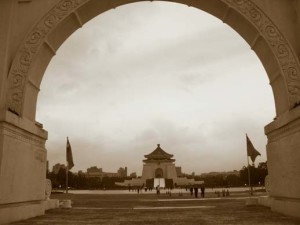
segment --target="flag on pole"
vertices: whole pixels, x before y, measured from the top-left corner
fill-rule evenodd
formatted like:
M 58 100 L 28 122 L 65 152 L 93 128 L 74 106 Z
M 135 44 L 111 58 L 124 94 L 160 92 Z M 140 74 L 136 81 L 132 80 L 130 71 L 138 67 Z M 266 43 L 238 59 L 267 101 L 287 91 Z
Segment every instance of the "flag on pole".
M 261 155 L 254 147 L 252 143 L 248 137 L 246 133 L 247 145 L 247 156 L 251 158 L 252 162 L 254 163 L 255 160 L 258 155 Z
M 68 165 L 68 169 L 69 169 L 73 168 L 74 164 L 73 159 L 71 146 L 69 140 L 67 136 L 66 154 L 66 157 Z

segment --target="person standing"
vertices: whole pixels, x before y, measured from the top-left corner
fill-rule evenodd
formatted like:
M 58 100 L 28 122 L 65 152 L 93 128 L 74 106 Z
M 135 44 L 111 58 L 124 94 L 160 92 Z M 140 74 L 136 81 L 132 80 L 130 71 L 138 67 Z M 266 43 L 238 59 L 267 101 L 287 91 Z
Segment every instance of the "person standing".
M 158 184 L 156 188 L 157 194 L 158 196 L 160 193 L 160 186 Z
M 229 191 L 227 188 L 226 195 L 227 197 L 230 196 Z
M 193 194 L 193 187 L 191 185 L 190 190 L 191 197 Z
M 200 187 L 201 193 L 201 197 L 204 198 L 205 196 L 205 187 L 203 185 Z
M 198 187 L 196 185 L 194 188 L 195 198 L 198 198 Z

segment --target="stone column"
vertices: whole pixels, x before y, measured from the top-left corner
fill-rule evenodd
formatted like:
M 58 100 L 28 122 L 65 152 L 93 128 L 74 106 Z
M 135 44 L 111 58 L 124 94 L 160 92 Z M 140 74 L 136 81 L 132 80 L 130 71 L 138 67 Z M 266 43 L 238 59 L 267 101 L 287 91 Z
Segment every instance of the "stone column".
M 269 172 L 270 186 L 271 208 L 272 210 L 292 216 L 300 217 L 300 139 L 300 107 L 298 107 L 293 110 L 284 114 L 274 121 L 265 127 L 265 132 L 268 138 L 267 150 L 268 168 Z
M 46 162 L 46 157 L 45 142 L 47 138 L 47 132 L 41 128 L 41 125 L 37 125 L 30 121 L 23 118 L 21 118 L 10 112 L 6 112 L 0 115 L 0 200 L 0 224 L 7 223 L 32 217 L 44 214 L 44 209 L 43 202 L 45 199 Z

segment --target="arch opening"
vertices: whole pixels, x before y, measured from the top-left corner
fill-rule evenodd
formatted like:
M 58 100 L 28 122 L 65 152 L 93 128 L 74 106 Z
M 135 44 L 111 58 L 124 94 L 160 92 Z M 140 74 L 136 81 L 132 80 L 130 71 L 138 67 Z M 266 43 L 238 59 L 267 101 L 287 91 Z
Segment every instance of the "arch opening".
M 91 133 L 93 137 L 99 133 L 99 127 L 93 128 L 91 122 L 87 122 L 87 117 L 89 121 L 92 117 L 95 124 L 102 124 L 101 129 L 105 130 L 106 134 L 100 133 L 104 143 L 104 139 L 111 140 L 111 142 L 117 142 L 121 141 L 124 145 L 129 145 L 132 138 L 129 134 L 136 134 L 137 139 L 141 139 L 145 136 L 156 136 L 165 135 L 162 133 L 157 131 L 159 127 L 158 123 L 156 127 L 148 127 L 148 124 L 144 121 L 156 121 L 156 118 L 149 114 L 153 114 L 159 115 L 162 124 L 170 124 L 168 123 L 176 124 L 175 130 L 181 133 L 184 127 L 192 126 L 191 131 L 185 132 L 185 136 L 189 135 L 196 140 L 197 138 L 195 134 L 202 134 L 202 130 L 198 130 L 190 124 L 198 124 L 201 120 L 197 122 L 186 121 L 183 117 L 193 118 L 197 117 L 196 114 L 205 117 L 207 121 L 210 121 L 211 116 L 207 115 L 208 111 L 213 115 L 213 119 L 217 125 L 217 123 L 222 123 L 224 127 L 230 127 L 230 123 L 236 123 L 229 118 L 232 118 L 231 113 L 236 114 L 243 112 L 235 111 L 234 107 L 242 104 L 245 107 L 238 107 L 241 108 L 245 108 L 245 114 L 247 110 L 259 113 L 259 109 L 263 111 L 263 103 L 260 104 L 262 108 L 250 109 L 246 107 L 255 98 L 251 95 L 247 96 L 242 95 L 238 98 L 234 95 L 234 91 L 239 92 L 242 88 L 244 92 L 252 93 L 252 90 L 241 87 L 239 89 L 239 84 L 246 82 L 249 84 L 256 81 L 247 78 L 251 76 L 240 76 L 240 79 L 231 79 L 234 76 L 228 75 L 233 72 L 232 66 L 234 69 L 236 63 L 241 62 L 235 56 L 227 67 L 224 68 L 222 60 L 229 57 L 226 53 L 216 60 L 222 62 L 217 66 L 225 69 L 218 69 L 222 70 L 222 74 L 218 74 L 220 72 L 213 72 L 214 63 L 207 69 L 198 71 L 194 70 L 185 74 L 186 66 L 182 68 L 178 67 L 174 68 L 177 72 L 171 74 L 169 70 L 170 68 L 170 64 L 178 64 L 186 58 L 195 58 L 198 60 L 202 54 L 194 56 L 193 48 L 195 49 L 194 43 L 193 41 L 189 48 L 186 43 L 180 44 L 187 49 L 191 49 L 185 54 L 174 61 L 171 57 L 178 53 L 172 52 L 166 55 L 169 50 L 164 50 L 167 48 L 163 48 L 164 51 L 162 55 L 168 59 L 167 61 L 165 61 L 157 56 L 153 57 L 152 53 L 157 51 L 161 51 L 160 49 L 156 50 L 147 39 L 149 39 L 147 35 L 143 34 L 143 36 L 147 36 L 147 38 L 144 45 L 150 45 L 150 49 L 154 52 L 150 51 L 150 56 L 146 54 L 146 58 L 157 58 L 157 62 L 151 63 L 152 70 L 155 66 L 159 67 L 158 69 L 144 75 L 140 73 L 145 73 L 135 66 L 136 64 L 140 65 L 141 61 L 136 62 L 134 59 L 130 64 L 135 64 L 131 67 L 120 67 L 122 72 L 118 75 L 115 74 L 119 71 L 114 70 L 115 65 L 122 66 L 124 54 L 117 57 L 120 61 L 112 59 L 113 63 L 112 64 L 107 60 L 102 64 L 96 60 L 95 65 L 88 64 L 89 58 L 89 52 L 93 52 L 93 45 L 87 45 L 75 52 L 81 52 L 74 59 L 83 57 L 85 60 L 82 62 L 77 60 L 76 62 L 79 62 L 80 66 L 75 65 L 73 70 L 67 70 L 62 72 L 57 70 L 52 70 L 49 76 L 54 77 L 49 81 L 52 83 L 46 83 L 47 87 L 52 87 L 48 99 L 55 92 L 57 95 L 59 89 L 64 90 L 61 95 L 58 95 L 50 104 L 51 108 L 47 109 L 47 106 L 42 113 L 49 112 L 55 106 L 57 109 L 54 117 L 59 120 L 58 123 L 64 123 L 66 126 L 59 131 L 65 130 L 66 134 L 74 138 L 83 138 L 66 130 L 71 128 L 71 130 L 82 129 L 87 130 L 80 136 L 84 136 Z M 85 92 L 87 91 L 86 87 L 80 88 L 82 85 L 80 79 L 84 79 L 85 86 L 89 87 L 90 90 L 89 101 L 86 101 L 86 97 L 81 97 L 80 93 L 73 100 L 68 96 L 71 95 L 67 92 L 68 99 L 65 96 L 69 86 L 73 86 L 77 86 L 79 90 Z M 69 110 L 73 112 L 80 112 L 78 116 L 72 120 L 72 115 L 66 115 L 64 111 L 60 110 L 61 104 L 56 105 L 56 102 L 60 102 L 64 97 L 67 101 L 63 101 L 62 105 L 69 104 Z M 104 99 L 104 103 L 112 101 L 116 104 L 121 104 L 117 102 L 118 98 L 121 98 L 126 96 L 128 97 L 122 101 L 125 103 L 111 110 L 105 110 L 107 107 L 111 109 L 111 105 L 103 104 L 100 98 Z M 136 59 L 144 58 L 134 52 L 134 49 L 139 49 L 139 53 L 143 51 L 143 45 L 135 45 L 128 51 L 133 55 L 132 57 Z M 57 121 L 53 121 L 45 125 L 49 131 L 50 138 L 53 138 L 52 134 L 57 133 L 55 124 Z M 94 32 L 97 26 L 105 26 L 101 21 L 106 21 L 108 20 L 105 16 L 94 23 L 95 27 L 89 27 Z M 101 86 L 101 89 L 105 89 L 109 86 L 114 86 L 114 89 L 107 92 L 101 91 L 99 96 L 97 94 L 98 84 L 106 84 Z M 215 45 L 216 48 L 222 48 L 224 52 L 229 52 L 231 47 L 238 48 L 229 44 L 227 48 L 220 43 L 219 46 L 216 40 Z M 83 45 L 77 41 L 84 36 L 80 36 L 75 39 L 73 47 L 70 46 L 70 52 L 66 55 L 72 56 L 75 45 Z M 92 72 L 98 75 L 92 76 L 86 73 L 87 67 L 89 72 L 92 67 L 97 67 L 99 66 L 102 70 L 92 71 Z M 263 125 L 274 115 L 272 111 L 271 116 L 264 118 L 264 122 L 260 121 L 259 132 L 261 134 Z M 57 82 L 56 74 L 65 74 L 61 81 L 56 91 L 55 87 Z M 122 146 L 110 145 L 106 142 L 104 148 L 109 149 L 114 148 L 116 151 L 122 148 Z M 64 57 L 69 59 L 69 56 L 64 56 L 61 62 L 54 61 L 54 65 L 57 63 L 65 64 L 66 67 L 72 67 L 73 61 L 70 64 L 66 65 Z M 202 82 L 208 76 L 213 76 L 212 82 L 207 85 L 203 85 Z M 122 136 L 118 135 L 114 135 L 114 130 L 122 131 L 122 129 L 127 131 Z M 216 26 L 211 32 L 219 29 L 219 27 L 224 25 L 218 21 L 212 26 Z M 112 82 L 107 79 L 101 79 L 99 82 L 99 76 L 113 76 Z M 225 115 L 220 116 L 219 111 L 223 110 L 224 104 L 229 108 L 225 111 Z M 161 44 L 165 46 L 171 41 L 164 36 L 162 37 L 167 40 Z M 100 115 L 104 118 L 108 118 L 101 120 L 93 117 L 95 115 Z M 202 121 L 202 127 L 211 127 L 211 125 Z M 196 47 L 203 51 L 210 52 L 210 50 L 203 47 Z M 181 5 L 177 8 L 187 9 L 186 13 L 192 10 Z M 260 142 L 263 149 L 266 142 L 266 138 Z M 152 42 L 157 42 L 162 38 L 159 34 L 156 40 L 155 38 Z M 214 57 L 206 54 L 203 58 L 204 62 L 206 64 L 205 57 L 209 58 Z M 109 98 L 105 97 L 114 92 L 113 97 L 117 99 Z M 116 121 L 108 126 L 106 122 L 112 120 Z M 97 58 L 110 58 L 115 56 L 110 56 L 100 57 L 97 54 Z M 149 65 L 146 59 L 145 66 L 149 72 Z M 77 107 L 77 104 L 82 103 L 82 100 L 87 104 Z M 187 79 L 193 79 L 186 86 L 185 81 Z M 84 48 L 89 48 L 88 46 L 92 46 L 91 48 L 86 50 L 88 53 L 84 54 Z M 194 9 L 194 14 L 200 14 L 199 10 Z M 110 12 L 111 17 L 117 16 L 116 13 Z M 38 121 L 44 122 L 44 117 L 40 117 Z M 89 39 L 94 45 L 98 45 L 94 40 Z M 72 84 L 70 85 L 70 79 L 69 79 L 71 73 L 72 75 Z M 261 64 L 257 61 L 249 66 L 251 67 L 255 64 Z M 95 104 L 97 104 L 101 110 L 95 109 Z M 223 37 L 223 35 L 217 37 L 213 37 L 213 39 L 217 39 Z M 160 110 L 154 111 L 154 108 L 160 108 L 165 110 Z M 176 123 L 177 118 L 180 118 L 181 123 Z M 162 11 L 171 11 L 167 8 L 163 8 Z M 126 29 L 124 28 L 117 25 L 115 26 L 119 29 Z M 196 42 L 198 41 L 199 31 L 196 32 L 197 37 Z M 173 17 L 177 17 L 179 13 L 183 13 L 186 11 L 181 11 Z M 220 80 L 218 84 L 216 84 L 215 78 Z M 197 105 L 201 105 L 197 108 L 195 108 L 191 105 Z M 123 128 L 118 127 L 120 123 L 124 125 Z M 142 125 L 140 127 L 136 127 L 134 123 Z M 197 19 L 204 19 L 207 14 Z M 262 68 L 258 73 L 265 73 Z M 83 111 L 93 112 L 91 114 L 87 114 Z M 144 109 L 150 113 L 146 114 L 142 109 Z M 236 36 L 229 36 L 228 39 L 234 38 Z M 209 45 L 207 43 L 203 43 L 201 46 Z M 195 80 L 194 77 L 200 77 L 199 80 Z M 229 83 L 234 82 L 230 86 L 227 79 L 230 79 Z M 227 86 L 227 89 L 222 89 L 222 86 Z M 141 98 L 146 105 L 141 104 Z M 180 45 L 176 44 L 176 48 L 180 48 Z M 244 117 L 252 118 L 248 114 Z M 226 68 L 230 71 L 225 74 Z M 210 146 L 205 149 L 214 149 Z M 173 48 L 174 46 L 170 44 L 169 48 Z M 248 69 L 241 71 L 241 75 L 243 73 Z M 213 102 L 218 102 L 218 104 L 210 104 Z M 69 120 L 77 122 L 68 123 Z M 227 42 L 223 39 L 224 44 L 225 46 Z M 244 51 L 251 52 L 248 48 Z M 128 57 L 126 57 L 126 64 L 127 66 Z M 109 64 L 107 69 L 104 64 Z M 171 16 L 170 21 L 175 20 Z M 146 23 L 146 27 L 152 26 Z M 84 65 L 83 71 L 80 65 Z M 157 91 L 165 89 L 165 92 Z M 164 140 L 156 140 L 157 143 Z M 177 44 L 177 39 L 175 36 L 174 38 Z M 178 100 L 173 97 L 177 95 Z M 48 113 L 44 114 L 49 118 Z M 237 168 L 241 167 L 243 165 L 238 165 Z M 119 34 L 124 38 L 124 34 Z M 101 41 L 100 46 L 104 46 Z M 159 65 L 159 61 L 164 61 Z M 209 140 L 213 143 L 213 138 Z M 197 89 L 196 81 L 199 86 Z M 219 120 L 222 116 L 223 121 Z M 168 2 L 166 6 L 171 5 Z M 187 24 L 192 21 L 186 21 Z M 107 44 L 110 46 L 113 44 L 109 43 Z M 182 88 L 178 85 L 184 85 Z M 226 92 L 231 93 L 228 96 Z M 227 135 L 223 133 L 218 135 Z M 126 36 L 125 40 L 129 41 Z M 128 50 L 127 46 L 123 47 Z M 239 52 L 235 53 L 240 56 Z M 222 96 L 218 95 L 223 92 Z M 186 15 L 182 15 L 183 19 Z M 154 21 L 153 17 L 150 21 Z M 179 20 L 175 22 L 179 24 Z M 108 71 L 112 69 L 112 73 Z M 256 72 L 251 72 L 248 74 L 255 73 Z M 186 91 L 186 87 L 190 90 Z M 193 113 L 189 112 L 191 111 L 196 111 Z M 122 117 L 122 121 L 118 119 Z M 133 149 L 135 146 L 129 147 Z M 182 146 L 182 148 L 186 148 L 186 146 Z M 135 155 L 131 155 L 134 159 Z M 134 12 L 130 11 L 131 15 Z M 178 26 L 173 29 L 178 29 Z M 101 31 L 103 36 L 104 31 Z M 196 35 L 193 32 L 192 36 Z M 75 103 L 70 105 L 70 102 Z M 232 104 L 227 103 L 232 101 Z M 184 110 L 189 108 L 189 111 Z M 68 118 L 67 121 L 63 118 Z M 216 148 L 220 149 L 220 147 L 213 147 Z M 87 30 L 81 32 L 88 32 Z M 253 58 L 257 56 L 252 55 Z M 171 75 L 164 75 L 168 73 Z M 79 78 L 75 79 L 77 75 Z M 194 98 L 197 94 L 199 96 Z M 114 119 L 111 118 L 113 114 Z M 123 121 L 130 121 L 127 123 Z M 197 143 L 201 145 L 198 140 Z M 78 169 L 85 169 L 84 167 Z M 190 64 L 187 65 L 191 68 Z M 184 23 L 182 26 L 186 26 Z M 233 51 L 231 55 L 234 55 Z M 172 62 L 168 62 L 169 59 Z M 196 76 L 190 76 L 194 74 Z M 193 84 L 191 88 L 190 84 Z M 178 91 L 178 87 L 181 89 Z M 90 110 L 84 110 L 88 108 Z M 179 111 L 179 114 L 175 113 Z M 137 114 L 139 112 L 141 116 Z M 143 147 L 147 148 L 147 145 Z M 82 155 L 81 159 L 84 159 Z M 223 31 L 226 33 L 227 30 Z M 131 31 L 129 32 L 132 36 Z M 88 124 L 89 127 L 85 126 Z M 175 131 L 169 132 L 174 133 Z M 112 24 L 109 29 L 111 29 Z M 178 70 L 180 74 L 178 75 Z M 61 118 L 57 115 L 59 114 Z M 83 121 L 82 123 L 78 121 Z M 170 31 L 165 32 L 169 33 Z M 120 157 L 121 160 L 123 157 Z M 186 62 L 182 63 L 186 64 Z M 209 72 L 209 74 L 205 73 Z M 48 105 L 47 101 L 46 105 Z M 248 132 L 252 132 L 248 130 Z
M 283 212 L 289 215 L 297 215 L 300 207 L 300 196 L 298 191 L 300 185 L 299 160 L 299 125 L 300 111 L 298 106 L 300 102 L 300 71 L 299 60 L 292 45 L 268 15 L 263 5 L 258 6 L 251 0 L 236 1 L 226 0 L 200 1 L 181 0 L 172 2 L 185 4 L 202 10 L 218 18 L 235 30 L 248 43 L 258 56 L 266 71 L 272 88 L 275 101 L 276 113 L 276 120 L 266 127 L 265 131 L 268 136 L 268 143 L 267 148 L 271 182 L 272 210 Z M 44 174 L 45 163 L 45 142 L 48 134 L 43 130 L 41 125 L 35 122 L 37 97 L 43 76 L 50 61 L 61 45 L 72 33 L 94 17 L 108 10 L 130 3 L 140 2 L 142 1 L 120 0 L 113 1 L 75 0 L 61 0 L 56 3 L 33 27 L 21 43 L 13 58 L 7 80 L 6 90 L 7 95 L 5 108 L 16 115 L 5 112 L 4 124 L 10 128 L 4 127 L 5 132 L 10 132 L 11 136 L 3 135 L 3 157 L 10 157 L 15 159 L 19 150 L 26 153 L 33 162 L 30 166 L 19 163 L 18 174 L 25 174 L 29 171 L 36 171 L 31 178 L 35 181 L 41 181 Z M 8 204 L 43 199 L 44 191 L 41 187 L 34 187 L 34 190 L 29 188 L 25 181 L 20 185 L 15 185 L 12 178 L 1 194 L 5 196 L 4 203 Z M 7 166 L 2 170 L 8 175 L 12 170 Z M 16 195 L 12 195 L 8 187 L 14 186 Z M 10 149 L 14 149 L 13 153 L 6 154 Z M 5 158 L 1 161 L 7 162 L 11 158 Z M 12 143 L 13 148 L 7 146 Z M 25 162 L 19 158 L 19 162 Z M 11 194 L 6 196 L 5 192 Z M 285 187 L 289 187 L 288 192 Z

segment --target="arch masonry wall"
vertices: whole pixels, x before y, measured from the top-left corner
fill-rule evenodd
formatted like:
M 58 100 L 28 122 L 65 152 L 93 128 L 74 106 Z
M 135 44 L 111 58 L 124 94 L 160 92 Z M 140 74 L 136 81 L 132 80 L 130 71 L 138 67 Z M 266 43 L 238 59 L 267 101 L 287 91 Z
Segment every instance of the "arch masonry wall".
M 21 219 L 36 215 L 43 214 L 44 188 L 46 164 L 46 155 L 45 144 L 47 137 L 47 133 L 40 124 L 35 122 L 36 103 L 40 85 L 44 73 L 48 64 L 62 43 L 76 30 L 82 26 L 88 21 L 103 12 L 128 3 L 141 2 L 141 0 L 47 0 L 42 1 L 26 0 L 1 0 L 0 5 L 0 80 L 0 184 L 5 183 L 0 190 L 0 223 Z M 259 57 L 267 72 L 274 95 L 276 111 L 276 120 L 266 126 L 265 132 L 268 137 L 267 154 L 271 185 L 271 209 L 290 215 L 299 216 L 300 204 L 300 165 L 300 140 L 300 84 L 299 47 L 300 35 L 298 31 L 300 26 L 299 16 L 300 10 L 299 0 L 289 1 L 254 0 L 176 0 L 171 2 L 175 2 L 198 8 L 212 14 L 237 31 L 249 44 Z

